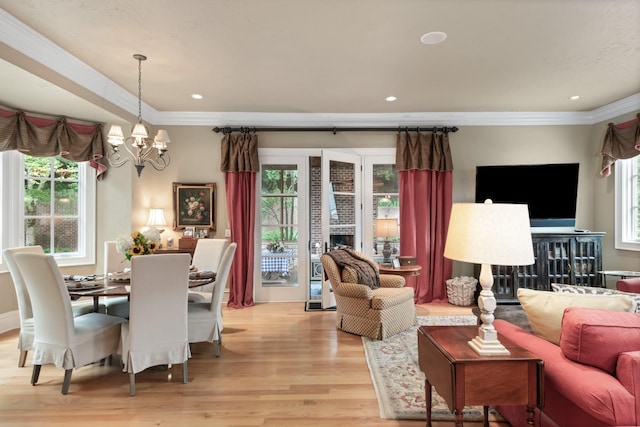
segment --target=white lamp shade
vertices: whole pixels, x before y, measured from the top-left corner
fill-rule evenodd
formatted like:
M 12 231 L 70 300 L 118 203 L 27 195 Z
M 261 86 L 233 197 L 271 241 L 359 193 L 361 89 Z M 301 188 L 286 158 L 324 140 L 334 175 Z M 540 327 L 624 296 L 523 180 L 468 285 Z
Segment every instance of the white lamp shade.
M 388 238 L 389 237 L 399 237 L 398 223 L 397 219 L 393 218 L 386 218 L 384 219 L 376 219 L 375 222 L 376 236 Z
M 489 201 L 482 204 L 465 203 L 453 205 L 445 247 L 444 256 L 450 259 L 477 264 L 506 265 L 510 266 L 521 265 L 529 265 L 534 263 L 534 259 L 530 224 L 528 210 L 528 206 L 523 204 L 494 204 Z
M 112 145 L 120 145 L 124 143 L 124 135 L 121 126 L 117 125 L 112 125 L 110 128 L 108 135 L 108 143 Z
M 162 129 L 160 129 L 154 138 L 154 142 L 157 144 L 161 144 L 166 147 L 166 143 L 167 144 L 171 142 L 167 131 Z
M 148 138 L 148 131 L 146 127 L 141 123 L 136 123 L 133 128 L 132 131 L 131 136 L 138 139 L 144 139 Z
M 149 216 L 147 226 L 152 227 L 166 226 L 167 224 L 164 216 L 164 212 L 162 208 L 151 208 L 149 212 Z

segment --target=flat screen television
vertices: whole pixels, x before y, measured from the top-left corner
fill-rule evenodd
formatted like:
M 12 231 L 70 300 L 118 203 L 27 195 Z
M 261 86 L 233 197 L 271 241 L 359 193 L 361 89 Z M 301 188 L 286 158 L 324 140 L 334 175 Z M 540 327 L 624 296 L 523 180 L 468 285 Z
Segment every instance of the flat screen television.
M 577 199 L 579 163 L 564 163 L 561 164 L 503 165 L 497 166 L 476 166 L 476 181 L 475 202 L 481 203 L 490 198 L 495 203 L 528 204 L 531 227 L 575 227 Z

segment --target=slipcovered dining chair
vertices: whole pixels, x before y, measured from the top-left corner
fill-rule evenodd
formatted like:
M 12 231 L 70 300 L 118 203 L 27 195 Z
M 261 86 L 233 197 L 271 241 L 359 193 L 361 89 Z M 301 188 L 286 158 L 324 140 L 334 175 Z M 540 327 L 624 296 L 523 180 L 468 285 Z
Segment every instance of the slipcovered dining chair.
M 212 297 L 210 301 L 206 302 L 190 302 L 188 305 L 188 321 L 189 343 L 204 342 L 213 342 L 216 357 L 220 357 L 220 348 L 222 344 L 221 327 L 221 310 L 224 293 L 237 247 L 235 242 L 228 245 L 222 257 L 213 287 Z
M 416 323 L 416 312 L 414 302 L 414 290 L 410 287 L 404 287 L 405 281 L 403 277 L 395 275 L 379 274 L 378 265 L 362 254 L 354 251 L 346 251 L 354 254 L 358 258 L 370 264 L 379 278 L 379 288 L 375 289 L 363 283 L 362 279 L 357 273 L 357 269 L 346 264 L 340 268 L 330 253 L 326 253 L 321 256 L 321 261 L 326 278 L 330 281 L 336 300 L 336 326 L 343 331 L 375 339 L 383 339 L 405 330 Z M 336 252 L 345 250 L 334 250 Z
M 229 243 L 227 239 L 198 239 L 194 252 L 191 265 L 201 272 L 205 271 L 210 272 L 217 273 L 220 261 Z M 203 302 L 211 300 L 214 283 L 192 288 L 189 293 L 189 302 Z
M 121 325 L 125 320 L 102 313 L 90 313 L 74 318 L 68 291 L 64 279 L 53 256 L 34 253 L 16 253 L 14 256 L 15 262 L 23 276 L 32 304 L 34 324 L 33 364 L 32 385 L 37 384 L 42 364 L 53 364 L 59 369 L 65 370 L 61 394 L 67 394 L 73 369 L 98 361 L 106 359 L 118 351 L 120 341 Z
M 186 253 L 137 256 L 132 259 L 130 306 L 129 322 L 123 326 L 123 353 L 124 371 L 130 374 L 130 395 L 135 395 L 135 375 L 152 366 L 182 364 L 183 384 L 188 382 L 187 361 L 190 356 L 187 323 L 187 302 L 190 255 Z
M 20 354 L 18 364 L 19 367 L 24 367 L 26 362 L 28 351 L 33 349 L 34 334 L 33 317 L 31 302 L 23 277 L 14 259 L 14 255 L 18 253 L 28 253 L 45 254 L 41 246 L 26 246 L 24 247 L 10 248 L 3 250 L 3 255 L 13 282 L 17 298 L 20 321 L 20 331 L 18 341 L 18 347 Z M 93 311 L 93 305 L 90 301 L 85 303 L 81 302 L 72 305 L 73 315 L 77 316 L 88 313 Z
M 125 258 L 125 256 L 117 251 L 116 245 L 116 241 L 104 241 L 104 275 L 106 279 L 109 273 L 118 273 L 131 268 L 131 262 Z M 125 296 L 118 296 L 116 297 L 104 297 L 104 303 L 107 314 L 116 316 L 128 319 L 130 306 L 129 298 Z

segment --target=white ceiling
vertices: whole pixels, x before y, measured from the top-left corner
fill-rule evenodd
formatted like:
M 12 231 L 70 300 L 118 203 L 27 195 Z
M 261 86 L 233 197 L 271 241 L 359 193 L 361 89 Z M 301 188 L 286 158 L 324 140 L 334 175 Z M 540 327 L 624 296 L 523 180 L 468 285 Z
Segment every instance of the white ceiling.
M 137 112 L 137 63 L 131 56 L 139 52 L 149 57 L 142 65 L 143 118 L 153 124 L 218 125 L 242 123 L 248 125 L 318 124 L 331 125 L 366 123 L 384 125 L 416 123 L 451 124 L 570 124 L 591 123 L 640 109 L 640 0 L 184 0 L 0 0 L 0 106 L 99 121 L 130 120 Z M 419 37 L 430 31 L 444 31 L 449 37 L 439 45 L 423 45 Z M 200 102 L 189 98 L 194 91 L 205 96 Z M 391 104 L 383 99 L 392 94 L 399 99 Z M 582 95 L 579 101 L 568 101 L 570 95 Z

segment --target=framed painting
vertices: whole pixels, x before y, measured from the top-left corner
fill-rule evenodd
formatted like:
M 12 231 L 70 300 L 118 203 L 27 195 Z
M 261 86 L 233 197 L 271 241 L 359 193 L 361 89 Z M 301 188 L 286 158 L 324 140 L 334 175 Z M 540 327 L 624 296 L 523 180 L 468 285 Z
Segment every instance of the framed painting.
M 174 230 L 180 230 L 189 227 L 207 228 L 211 230 L 215 231 L 215 215 L 216 187 L 215 183 L 197 184 L 174 183 L 173 184 Z

